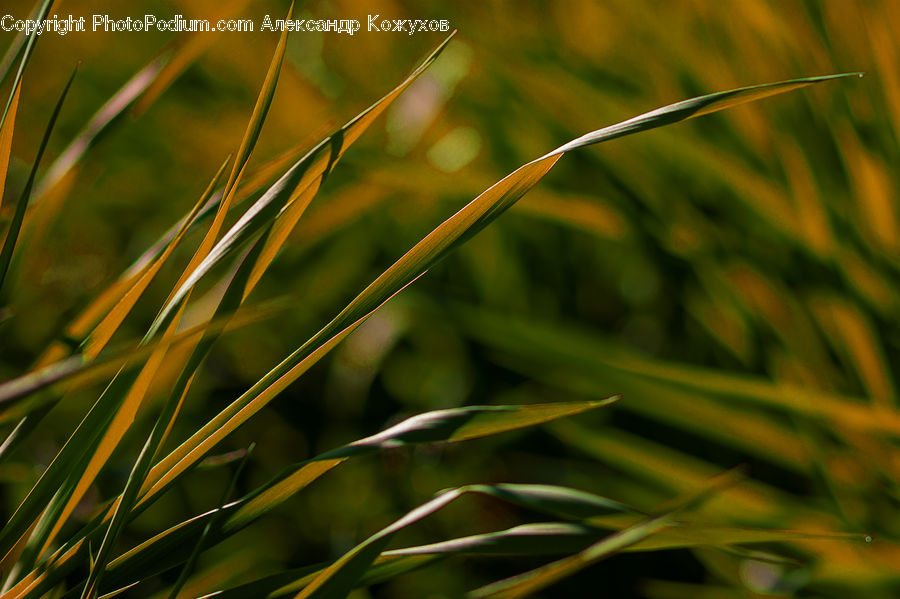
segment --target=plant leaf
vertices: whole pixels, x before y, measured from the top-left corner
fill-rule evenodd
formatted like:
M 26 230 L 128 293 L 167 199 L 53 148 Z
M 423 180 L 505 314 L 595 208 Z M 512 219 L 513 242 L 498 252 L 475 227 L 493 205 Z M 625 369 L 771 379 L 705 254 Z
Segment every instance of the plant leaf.
M 237 532 L 285 501 L 346 459 L 366 455 L 389 448 L 422 443 L 458 442 L 525 428 L 607 406 L 619 399 L 615 397 L 600 401 L 512 406 L 474 406 L 431 412 L 413 417 L 369 438 L 359 440 L 287 468 L 277 477 L 253 493 L 222 508 L 221 523 L 213 526 L 208 534 L 208 545 L 212 545 Z M 217 512 L 211 511 L 171 528 L 112 561 L 109 568 L 108 581 L 113 587 L 125 586 L 138 578 L 175 566 L 186 558 L 186 550 Z M 475 485 L 467 488 L 470 493 L 488 494 L 535 509 L 553 513 L 587 513 L 597 515 L 630 508 L 590 494 L 542 485 L 502 485 L 495 487 Z M 480 431 L 478 435 L 471 434 L 459 435 L 471 423 Z
M 12 221 L 6 234 L 0 255 L 0 289 L 1 289 L 9 268 L 15 246 L 28 204 L 38 167 L 40 163 L 63 104 L 77 72 L 76 66 L 67 82 L 55 106 L 45 131 L 27 181 L 15 209 Z M 18 95 L 15 88 L 0 123 L 4 122 L 8 111 L 12 105 L 14 98 Z
M 517 576 L 485 586 L 471 593 L 472 598 L 514 599 L 526 596 L 539 591 L 563 578 L 640 542 L 668 528 L 673 525 L 673 517 L 681 511 L 696 508 L 720 490 L 735 483 L 737 479 L 734 472 L 726 472 L 711 479 L 698 488 L 676 499 L 664 506 L 665 511 L 658 509 L 659 515 L 654 516 L 605 538 L 570 556 Z
M 13 94 L 7 119 L 0 127 L 0 207 L 2 207 L 2 203 L 11 151 L 12 142 L 16 116 L 21 89 L 21 83 L 13 92 Z
M 258 411 L 364 321 L 379 307 L 426 272 L 428 268 L 486 226 L 513 204 L 542 178 L 566 151 L 668 124 L 782 91 L 849 75 L 836 75 L 795 80 L 716 93 L 680 102 L 582 136 L 521 167 L 495 184 L 437 227 L 398 260 L 365 289 L 330 322 L 309 340 L 287 357 L 247 391 L 156 466 L 148 479 L 155 486 L 166 484 L 203 457 L 219 441 Z M 166 320 L 166 314 L 213 263 L 263 224 L 252 222 L 267 206 L 252 208 L 220 242 L 203 265 L 194 272 L 160 315 L 155 326 L 161 326 Z M 268 193 L 257 204 L 267 201 Z M 275 187 L 285 185 L 283 178 Z

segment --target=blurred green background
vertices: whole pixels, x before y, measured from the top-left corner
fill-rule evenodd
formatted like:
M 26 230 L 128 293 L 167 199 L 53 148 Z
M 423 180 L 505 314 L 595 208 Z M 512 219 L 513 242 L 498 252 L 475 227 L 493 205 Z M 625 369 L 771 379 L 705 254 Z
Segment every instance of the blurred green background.
M 573 486 L 649 508 L 724 468 L 747 463 L 751 480 L 710 503 L 709 512 L 733 524 L 870 532 L 875 543 L 807 542 L 768 549 L 797 560 L 777 565 L 704 549 L 617 556 L 550 590 L 546 596 L 755 597 L 763 594 L 892 597 L 898 592 L 900 458 L 896 381 L 900 359 L 897 165 L 900 128 L 900 6 L 897 2 L 568 0 L 555 2 L 329 1 L 298 3 L 295 18 L 359 19 L 364 27 L 355 36 L 302 32 L 290 35 L 285 66 L 251 168 L 297 146 L 309 146 L 393 87 L 445 34 L 366 32 L 366 17 L 446 19 L 459 33 L 441 57 L 348 152 L 249 301 L 288 296 L 292 305 L 272 319 L 222 337 L 205 364 L 173 435 L 179 441 L 296 348 L 432 227 L 508 172 L 583 133 L 682 98 L 755 83 L 860 70 L 866 78 L 843 80 L 570 154 L 518 205 L 393 301 L 219 448 L 224 452 L 259 443 L 238 486 L 250 490 L 284 467 L 422 411 L 471 404 L 570 400 L 624 393 L 616 407 L 557 426 L 454 446 L 390 452 L 343 465 L 266 519 L 204 556 L 202 566 L 238 572 L 236 581 L 337 556 L 442 488 L 474 482 L 540 482 Z M 52 106 L 76 60 L 82 64 L 44 162 L 48 167 L 111 95 L 167 45 L 208 45 L 153 103 L 138 103 L 91 148 L 61 191 L 34 204 L 4 302 L 11 317 L 0 323 L 0 380 L 25 372 L 80 310 L 190 208 L 222 161 L 238 145 L 278 36 L 258 31 L 249 34 L 83 33 L 41 36 L 24 82 L 0 227 L 11 215 Z M 542 562 L 522 559 L 454 559 L 358 593 L 358 597 L 448 597 Z M 39 431 L 2 468 L 2 513 L 13 508 L 103 386 L 98 382 L 54 409 Z M 130 16 L 281 18 L 285 1 L 59 1 L 56 14 Z M 132 543 L 216 504 L 229 478 L 227 469 L 198 471 L 128 529 Z M 469 500 L 404 533 L 401 544 L 422 543 L 514 525 L 529 516 L 492 502 Z M 140 338 L 201 237 L 196 232 L 142 299 L 116 339 Z M 117 493 L 142 440 L 135 436 L 121 451 L 121 468 L 103 472 L 91 501 Z M 0 11 L 24 17 L 29 6 L 5 0 Z

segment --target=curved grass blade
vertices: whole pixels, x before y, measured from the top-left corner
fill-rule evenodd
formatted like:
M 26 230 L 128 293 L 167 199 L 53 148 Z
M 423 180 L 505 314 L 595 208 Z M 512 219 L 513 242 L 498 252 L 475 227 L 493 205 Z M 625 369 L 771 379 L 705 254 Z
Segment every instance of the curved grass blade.
M 719 491 L 736 483 L 738 478 L 732 470 L 713 478 L 697 489 L 662 506 L 657 511 L 658 515 L 648 518 L 637 524 L 605 538 L 575 554 L 531 571 L 481 588 L 469 594 L 472 598 L 515 599 L 533 594 L 578 571 L 640 542 L 674 525 L 674 517 L 680 512 L 698 507 Z
M 596 515 L 618 509 L 622 505 L 588 493 L 562 487 L 506 484 L 499 488 L 488 485 L 471 485 L 443 491 L 430 501 L 364 541 L 320 573 L 296 595 L 296 599 L 342 599 L 355 586 L 362 575 L 382 552 L 384 547 L 396 532 L 430 515 L 461 496 L 468 494 L 486 494 L 540 511 L 572 513 Z M 546 531 L 539 539 L 530 538 L 525 541 L 531 550 L 536 549 L 535 541 L 548 542 Z M 567 538 L 564 544 L 571 547 L 571 541 Z M 519 551 L 523 550 L 522 543 L 518 543 Z M 523 537 L 512 542 L 521 541 Z
M 309 187 L 317 189 L 346 150 L 390 104 L 404 90 L 434 61 L 452 37 L 452 33 L 399 85 L 380 100 L 361 113 L 336 132 L 321 142 L 295 164 L 247 211 L 198 264 L 192 264 L 185 272 L 187 276 L 179 282 L 178 288 L 161 311 L 148 334 L 152 335 L 164 326 L 179 303 L 183 302 L 194 285 L 219 262 L 237 248 L 268 227 L 286 207 L 296 203 L 304 207 L 311 197 Z M 263 254 L 270 260 L 268 248 Z
M 0 251 L 0 291 L 6 277 L 18 236 L 30 198 L 38 167 L 40 163 L 65 99 L 77 73 L 77 66 L 69 78 L 55 106 L 45 131 L 24 189 L 16 206 L 13 218 Z M 8 111 L 17 93 L 15 89 L 7 106 Z M 8 113 L 4 112 L 4 120 Z
M 102 349 L 106 345 L 152 280 L 178 246 L 187 231 L 189 225 L 211 197 L 219 182 L 231 157 L 227 157 L 206 189 L 188 215 L 182 222 L 181 226 L 165 249 L 155 261 L 145 270 L 134 284 L 129 288 L 101 322 L 94 328 L 83 352 L 89 358 L 96 357 Z
M 151 470 L 149 481 L 170 480 L 210 451 L 215 444 L 249 418 L 303 373 L 393 296 L 426 272 L 430 267 L 491 222 L 541 180 L 566 151 L 668 124 L 783 91 L 847 75 L 837 75 L 795 80 L 716 93 L 680 102 L 585 135 L 521 167 L 491 187 L 441 224 L 392 265 L 319 332 L 275 367 L 251 388 Z M 253 216 L 239 222 L 210 255 L 210 269 L 217 254 L 223 255 L 251 228 Z M 203 275 L 203 267 L 195 271 L 176 295 L 175 300 Z M 161 326 L 167 318 L 164 310 L 155 326 Z M 167 309 L 171 310 L 178 302 L 174 300 Z
M 385 557 L 420 555 L 442 555 L 453 554 L 476 555 L 550 555 L 555 553 L 568 554 L 581 551 L 610 535 L 608 531 L 582 523 L 559 522 L 520 525 L 503 531 L 462 537 L 448 541 L 387 551 L 381 554 Z M 836 540 L 865 542 L 866 536 L 861 534 L 749 528 L 692 524 L 685 525 L 674 522 L 671 527 L 622 550 L 626 552 L 640 552 L 701 547 L 713 547 L 726 549 L 733 545 L 743 545 L 787 542 L 799 540 Z
M 816 83 L 843 78 L 864 76 L 860 71 L 822 76 L 803 78 L 744 87 L 728 91 L 710 94 L 682 101 L 644 114 L 603 129 L 589 133 L 570 142 L 555 150 L 550 154 L 563 153 L 588 145 L 602 142 L 658 127 L 709 114 L 811 85 Z
M 221 519 L 210 528 L 207 545 L 211 546 L 242 529 L 287 500 L 322 475 L 349 458 L 366 455 L 389 448 L 422 443 L 457 442 L 534 426 L 607 406 L 618 400 L 617 396 L 601 401 L 505 406 L 474 406 L 426 413 L 409 419 L 368 438 L 362 439 L 287 468 L 277 477 L 253 493 L 222 508 L 221 512 L 208 512 L 167 530 L 112 561 L 105 579 L 115 588 L 129 585 L 136 580 L 165 570 L 183 562 L 193 542 L 214 517 Z M 472 492 L 485 494 L 490 492 L 508 501 L 516 500 L 535 509 L 565 513 L 575 513 L 578 503 L 585 512 L 597 514 L 630 509 L 588 494 L 567 496 L 553 488 L 536 485 L 502 486 L 495 488 L 472 486 Z M 84 536 L 61 550 L 63 554 L 43 577 L 45 584 L 51 584 L 75 565 L 87 547 Z M 41 585 L 35 593 L 48 587 Z

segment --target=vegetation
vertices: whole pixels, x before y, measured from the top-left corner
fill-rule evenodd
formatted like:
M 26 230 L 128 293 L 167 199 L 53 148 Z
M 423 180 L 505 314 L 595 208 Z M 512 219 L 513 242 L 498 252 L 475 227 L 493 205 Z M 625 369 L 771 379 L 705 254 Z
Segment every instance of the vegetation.
M 523 5 L 508 10 L 413 4 L 381 8 L 386 17 L 448 19 L 456 35 L 268 33 L 8 35 L 0 73 L 6 106 L 0 119 L 0 444 L 2 598 L 73 597 L 486 597 L 563 596 L 722 597 L 893 597 L 898 589 L 897 479 L 898 224 L 893 163 L 897 158 L 897 50 L 890 31 L 900 14 L 891 4 L 678 3 L 623 2 Z M 262 16 L 357 18 L 376 9 L 350 1 L 297 6 L 174 2 L 190 16 Z M 59 11 L 51 0 L 40 0 L 31 13 L 39 17 Z M 173 11 L 147 0 L 134 13 Z

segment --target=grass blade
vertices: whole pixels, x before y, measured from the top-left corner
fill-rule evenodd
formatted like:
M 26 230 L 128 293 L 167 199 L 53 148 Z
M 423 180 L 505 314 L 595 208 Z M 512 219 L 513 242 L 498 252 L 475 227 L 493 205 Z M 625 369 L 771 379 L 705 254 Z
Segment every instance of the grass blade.
M 184 290 L 184 285 L 189 277 L 201 265 L 208 262 L 208 257 L 216 241 L 234 197 L 236 189 L 255 146 L 274 96 L 286 48 L 288 29 L 282 32 L 243 137 L 231 171 L 222 193 L 222 197 L 212 223 L 200 245 L 176 285 L 176 289 L 184 291 L 179 300 L 186 300 L 190 287 Z M 151 338 L 164 326 L 158 316 L 147 333 L 147 339 Z M 161 315 L 171 316 L 175 300 L 171 295 L 161 311 Z M 287 18 L 291 17 L 293 10 L 293 1 L 288 11 Z M 173 290 L 172 296 L 177 296 L 179 292 Z
M 352 443 L 289 467 L 277 477 L 250 495 L 223 508 L 222 523 L 213 527 L 208 536 L 210 546 L 242 529 L 287 500 L 322 475 L 349 458 L 362 456 L 393 447 L 423 443 L 458 442 L 534 426 L 608 406 L 619 399 L 614 397 L 600 401 L 512 406 L 475 406 L 430 412 L 411 418 L 375 435 Z M 185 559 L 185 549 L 207 524 L 216 512 L 209 512 L 167 530 L 111 562 L 108 576 L 110 583 L 117 587 L 129 584 L 137 577 L 150 573 L 150 567 L 163 569 L 176 565 Z M 501 499 L 546 512 L 572 514 L 581 512 L 596 515 L 630 508 L 590 494 L 537 485 L 502 485 L 494 487 L 476 485 L 468 488 L 470 493 L 491 494 Z
M 472 598 L 515 599 L 536 593 L 559 580 L 648 538 L 673 525 L 673 517 L 679 512 L 697 507 L 720 490 L 736 483 L 734 473 L 728 472 L 712 479 L 698 489 L 674 500 L 662 513 L 599 541 L 578 553 L 518 576 L 485 586 L 471 593 Z
M 182 221 L 182 225 L 157 259 L 149 266 L 126 292 L 98 325 L 93 330 L 83 353 L 89 358 L 96 357 L 102 349 L 106 345 L 152 280 L 178 246 L 187 231 L 190 224 L 211 197 L 221 178 L 231 157 L 225 160 L 208 186 L 186 218 Z
M 291 167 L 238 221 L 211 250 L 207 248 L 208 256 L 198 263 L 192 263 L 185 272 L 186 276 L 178 283 L 178 287 L 151 327 L 150 335 L 155 334 L 167 321 L 179 303 L 183 302 L 194 285 L 225 257 L 268 227 L 285 207 L 295 204 L 304 207 L 312 197 L 307 190 L 314 185 L 316 190 L 345 151 L 371 124 L 437 57 L 452 37 L 451 35 L 419 65 L 405 80 L 388 94 L 316 146 L 305 156 Z M 264 251 L 263 264 L 267 264 L 271 251 L 271 246 Z M 258 273 L 254 273 L 251 282 L 258 278 Z M 292 216 L 300 208 L 290 210 Z
M 35 194 L 36 202 L 63 180 L 90 149 L 116 120 L 121 117 L 125 110 L 135 102 L 160 72 L 167 61 L 168 52 L 163 52 L 162 55 L 152 60 L 129 79 L 93 116 L 84 127 L 51 165 L 38 186 Z
M 608 512 L 620 504 L 581 491 L 560 487 L 506 484 L 499 488 L 486 485 L 471 485 L 443 491 L 433 499 L 377 533 L 358 545 L 320 573 L 296 595 L 296 599 L 341 599 L 354 587 L 361 576 L 381 553 L 384 547 L 396 532 L 430 515 L 461 496 L 469 494 L 485 494 L 541 511 L 558 512 L 563 505 L 563 513 L 595 514 Z
M 35 45 L 39 36 L 36 31 L 32 31 L 27 40 L 12 86 L 12 90 L 9 98 L 0 117 L 0 128 L 2 128 L 8 116 L 16 93 L 19 88 L 26 67 L 31 57 Z M 41 21 L 46 18 L 53 4 L 53 0 L 43 0 L 39 8 L 35 13 L 35 21 Z
M 108 349 L 95 358 L 89 359 L 80 354 L 53 363 L 16 378 L 0 383 L 0 412 L 4 417 L 0 419 L 0 423 L 9 420 L 9 415 L 4 413 L 12 406 L 38 391 L 70 379 L 76 379 L 72 384 L 78 388 L 80 381 L 91 381 L 111 374 L 126 365 L 133 367 L 137 365 L 153 351 L 163 343 L 159 339 L 143 345 L 133 341 L 116 344 L 114 348 Z M 236 330 L 267 319 L 288 308 L 286 301 L 275 301 L 260 305 L 247 306 L 235 315 L 192 327 L 178 333 L 171 341 L 171 347 L 176 348 L 183 344 L 200 337 L 205 332 Z
M 8 118 L 0 127 L 0 208 L 2 208 L 2 203 L 10 157 L 16 115 L 21 89 L 21 83 L 13 92 Z
M 228 486 L 221 500 L 219 508 L 210 519 L 205 526 L 179 576 L 172 588 L 168 599 L 176 599 L 179 593 L 183 587 L 206 540 L 211 528 L 217 521 L 217 516 L 221 514 L 225 503 L 232 493 L 242 470 L 254 448 L 254 444 L 251 444 L 246 451 Z
M 27 181 L 16 207 L 12 221 L 6 235 L 0 254 L 0 291 L 7 274 L 20 229 L 25 215 L 38 167 L 40 163 L 63 104 L 77 72 L 76 66 L 67 82 L 54 108 L 40 145 Z M 14 90 L 0 124 L 4 121 L 10 107 L 17 94 Z
M 788 81 L 712 94 L 683 101 L 585 135 L 521 167 L 491 187 L 441 224 L 399 259 L 363 291 L 329 323 L 308 341 L 291 354 L 246 392 L 155 467 L 149 476 L 154 485 L 165 484 L 201 458 L 220 440 L 259 410 L 364 321 L 379 307 L 424 273 L 431 266 L 490 223 L 540 181 L 566 151 L 668 124 L 776 93 L 848 75 L 839 75 Z M 195 270 L 154 324 L 160 327 L 167 319 L 166 311 L 174 308 L 177 302 L 216 260 L 230 250 L 241 238 L 250 234 L 254 215 L 245 215 L 210 255 L 209 264 Z
M 272 575 L 230 589 L 217 591 L 204 596 L 202 599 L 257 599 L 261 597 L 272 599 L 291 596 L 310 582 L 326 566 L 309 566 Z M 361 586 L 379 583 L 415 569 L 421 568 L 438 560 L 441 556 L 391 556 L 389 557 L 379 557 L 371 568 L 367 570 L 360 580 Z
M 783 412 L 832 424 L 835 428 L 850 427 L 864 432 L 900 436 L 900 416 L 893 412 L 873 410 L 870 404 L 860 398 L 807 389 L 796 385 L 768 381 L 760 378 L 650 358 L 622 345 L 605 342 L 597 336 L 560 327 L 496 317 L 472 311 L 462 311 L 462 315 L 471 336 L 508 354 L 527 358 L 531 365 L 536 358 L 544 365 L 550 359 L 559 375 L 546 382 L 557 384 L 569 374 L 578 379 L 605 381 L 605 373 L 622 376 L 715 397 L 726 397 L 741 401 L 744 405 L 776 409 Z M 539 346 L 543 349 L 539 356 L 527 348 Z M 529 373 L 542 373 L 548 370 L 528 368 Z M 510 362 L 512 366 L 520 371 L 523 364 Z

